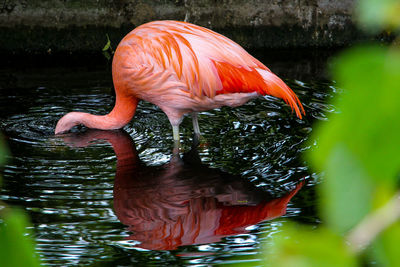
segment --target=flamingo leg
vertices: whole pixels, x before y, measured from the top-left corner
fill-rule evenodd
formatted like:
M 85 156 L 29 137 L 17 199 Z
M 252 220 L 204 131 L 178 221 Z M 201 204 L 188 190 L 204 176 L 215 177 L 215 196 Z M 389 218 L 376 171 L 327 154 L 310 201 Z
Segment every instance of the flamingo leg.
M 197 137 L 200 137 L 201 135 L 199 126 L 198 121 L 198 119 L 197 112 L 193 112 L 191 113 L 192 115 L 192 119 L 194 132 Z
M 198 121 L 198 117 L 197 112 L 192 112 L 192 118 L 194 133 L 193 142 L 192 146 L 195 147 L 199 145 L 200 143 L 201 135 Z
M 173 151 L 173 158 L 179 157 L 180 145 L 179 125 L 172 125 L 173 131 L 174 146 Z
M 179 125 L 172 125 L 173 131 L 173 138 L 175 142 L 179 143 L 180 139 L 179 130 Z

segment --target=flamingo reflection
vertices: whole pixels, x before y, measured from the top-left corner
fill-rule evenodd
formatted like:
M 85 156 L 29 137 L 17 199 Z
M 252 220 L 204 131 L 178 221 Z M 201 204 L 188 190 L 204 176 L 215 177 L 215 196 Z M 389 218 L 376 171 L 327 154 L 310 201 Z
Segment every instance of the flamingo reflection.
M 84 134 L 64 136 L 65 141 L 76 146 L 86 146 L 91 142 L 97 140 L 106 140 L 113 146 L 117 159 L 117 163 L 114 190 L 114 209 L 118 218 L 133 233 L 127 238 L 141 243 L 138 247 L 154 250 L 174 250 L 180 246 L 218 242 L 224 237 L 247 232 L 246 227 L 281 216 L 286 213 L 287 204 L 302 186 L 303 182 L 299 183 L 294 190 L 280 198 L 274 199 L 267 193 L 239 176 L 232 175 L 217 169 L 213 169 L 202 163 L 195 148 L 183 155 L 182 160 L 177 154 L 173 156 L 170 162 L 162 166 L 147 166 L 139 159 L 133 139 L 124 131 L 120 130 L 112 131 L 88 130 Z

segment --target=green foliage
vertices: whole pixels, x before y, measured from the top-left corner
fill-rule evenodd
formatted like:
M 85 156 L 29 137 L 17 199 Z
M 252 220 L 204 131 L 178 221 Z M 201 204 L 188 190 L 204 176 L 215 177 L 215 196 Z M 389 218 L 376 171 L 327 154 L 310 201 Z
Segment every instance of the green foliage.
M 384 231 L 378 238 L 372 247 L 371 250 L 372 259 L 377 261 L 379 264 L 379 266 L 400 266 L 400 258 L 398 254 L 399 249 L 400 231 L 400 222 L 396 222 L 396 223 L 392 225 L 386 229 Z
M 344 266 L 349 267 L 358 265 L 355 259 L 351 254 L 348 247 L 343 242 L 341 236 L 335 234 L 331 231 L 325 228 L 321 228 L 316 230 L 309 227 L 290 224 L 288 224 L 283 227 L 280 233 L 273 237 L 275 241 L 272 246 L 266 248 L 264 263 L 267 266 L 303 267 L 312 266 L 318 267 L 322 266 L 327 267 Z
M 4 267 L 27 266 L 31 267 L 40 266 L 38 257 L 35 255 L 34 248 L 34 244 L 30 237 L 27 236 L 27 229 L 29 225 L 27 216 L 21 211 L 7 207 L 5 203 L 0 203 L 0 265 Z M 5 146 L 0 136 L 0 167 L 5 161 L 5 157 L 7 152 Z
M 331 116 L 327 122 L 322 122 L 316 126 L 312 140 L 317 140 L 318 146 L 307 155 L 311 165 L 314 169 L 324 173 L 323 181 L 318 188 L 321 204 L 319 208 L 323 224 L 315 230 L 294 225 L 284 226 L 266 252 L 266 263 L 272 266 L 358 266 L 361 259 L 376 263 L 380 266 L 400 266 L 400 259 L 398 255 L 398 244 L 400 240 L 400 212 L 398 196 L 398 181 L 400 169 L 400 157 L 398 153 L 400 145 L 400 53 L 399 47 L 366 46 L 350 49 L 337 58 L 333 65 L 333 75 L 344 92 L 336 98 L 334 104 L 340 112 Z M 362 25 L 373 31 L 382 30 L 395 30 L 400 28 L 400 0 L 365 0 L 360 2 L 358 13 L 359 19 Z
M 2 216 L 3 222 L 0 223 L 0 242 L 1 246 L 0 253 L 0 258 L 1 266 L 5 267 L 26 266 L 32 267 L 36 266 L 40 266 L 38 258 L 34 255 L 34 244 L 30 238 L 26 236 L 28 224 L 28 218 L 22 211 L 14 209 L 12 210 L 8 209 L 2 212 Z
M 111 42 L 109 38 L 108 34 L 106 34 L 107 40 L 106 44 L 103 48 L 102 51 L 104 52 L 110 49 L 111 49 Z
M 340 87 L 344 88 L 345 92 L 335 104 L 341 112 L 331 117 L 329 123 L 320 126 L 313 137 L 319 139 L 318 147 L 309 157 L 315 169 L 326 172 L 326 182 L 320 187 L 323 198 L 322 212 L 327 222 L 338 231 L 344 232 L 355 226 L 371 209 L 375 188 L 394 188 L 400 168 L 400 158 L 397 151 L 400 146 L 400 139 L 397 135 L 400 131 L 400 101 L 400 53 L 396 50 L 390 50 L 378 47 L 363 47 L 350 50 L 340 57 L 335 65 L 334 73 Z
M 319 169 L 327 169 L 332 151 L 347 153 L 348 158 L 355 157 L 365 170 L 367 178 L 379 182 L 384 181 L 392 184 L 399 170 L 400 162 L 398 155 L 400 124 L 400 104 L 400 53 L 396 50 L 389 50 L 377 47 L 364 47 L 350 50 L 340 57 L 337 62 L 334 73 L 340 87 L 344 88 L 346 93 L 341 96 L 340 100 L 335 104 L 342 113 L 337 114 L 330 119 L 330 123 L 319 129 L 318 136 L 320 140 L 318 151 L 312 155 L 314 166 Z M 345 146 L 347 151 L 338 148 L 338 146 Z
M 324 183 L 321 184 L 319 190 L 322 197 L 320 210 L 325 221 L 330 227 L 338 232 L 344 232 L 349 230 L 353 227 L 370 211 L 373 186 L 368 180 L 365 180 L 366 174 L 361 164 L 349 151 L 345 145 L 338 144 L 326 158 L 325 178 Z M 318 150 L 313 153 L 313 157 L 318 157 Z
M 114 51 L 111 45 L 111 42 L 109 38 L 108 34 L 106 34 L 107 40 L 106 44 L 105 45 L 102 50 L 103 55 L 108 59 L 106 60 L 110 60 L 112 56 L 114 53 Z

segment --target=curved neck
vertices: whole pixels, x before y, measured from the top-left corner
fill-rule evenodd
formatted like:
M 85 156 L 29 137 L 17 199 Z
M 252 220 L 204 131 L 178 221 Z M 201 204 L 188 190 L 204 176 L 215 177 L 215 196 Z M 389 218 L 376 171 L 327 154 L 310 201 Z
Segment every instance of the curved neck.
M 82 113 L 80 122 L 88 128 L 92 128 L 106 130 L 117 129 L 121 128 L 130 122 L 135 113 L 137 105 L 139 100 L 134 97 L 119 97 L 117 96 L 115 105 L 113 109 L 109 114 L 101 116 L 86 113 Z
M 58 122 L 55 130 L 55 134 L 63 133 L 69 130 L 76 125 L 82 124 L 89 128 L 92 128 L 104 130 L 118 129 L 123 127 L 131 120 L 135 113 L 137 105 L 139 100 L 132 96 L 122 96 L 117 94 L 116 101 L 115 105 L 113 109 L 109 114 L 101 116 L 97 115 L 93 115 L 88 113 L 78 112 L 71 112 L 62 117 Z

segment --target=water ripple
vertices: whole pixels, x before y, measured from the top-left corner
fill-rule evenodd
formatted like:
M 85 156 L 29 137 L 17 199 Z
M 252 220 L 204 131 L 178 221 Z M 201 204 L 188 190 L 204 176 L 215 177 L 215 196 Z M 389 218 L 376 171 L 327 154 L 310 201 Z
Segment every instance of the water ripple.
M 231 235 L 222 235 L 214 241 L 207 244 L 187 244 L 170 251 L 145 249 L 138 237 L 140 232 L 137 223 L 133 230 L 121 223 L 116 207 L 117 160 L 113 148 L 108 142 L 99 140 L 86 147 L 75 146 L 67 140 L 53 135 L 56 122 L 62 115 L 71 110 L 105 114 L 111 110 L 113 103 L 108 77 L 104 72 L 87 72 L 62 73 L 52 70 L 37 74 L 24 74 L 30 77 L 24 86 L 19 81 L 7 83 L 17 87 L 2 89 L 4 93 L 0 95 L 0 128 L 8 143 L 11 154 L 2 174 L 3 182 L 0 199 L 12 205 L 23 207 L 32 218 L 38 250 L 45 264 L 59 266 L 92 265 L 96 263 L 117 262 L 127 265 L 131 264 L 212 265 L 217 264 L 258 263 L 261 256 L 258 251 L 260 244 L 267 241 L 269 236 L 278 231 L 281 224 L 290 218 L 317 224 L 314 205 L 314 190 L 317 174 L 310 173 L 307 165 L 300 156 L 313 146 L 309 141 L 309 135 L 312 131 L 312 123 L 317 120 L 327 120 L 332 113 L 341 112 L 326 102 L 342 91 L 332 82 L 313 80 L 309 81 L 291 80 L 287 81 L 304 104 L 307 114 L 304 120 L 297 119 L 292 112 L 281 100 L 268 96 L 260 98 L 234 109 L 224 107 L 199 114 L 199 122 L 204 139 L 197 152 L 204 164 L 198 170 L 183 170 L 177 180 L 168 181 L 172 176 L 166 174 L 172 155 L 172 131 L 167 118 L 158 107 L 144 102 L 140 103 L 135 118 L 125 129 L 134 143 L 143 168 L 138 170 L 137 184 L 143 183 L 140 191 L 130 191 L 133 197 L 121 202 L 128 205 L 128 200 L 140 206 L 152 205 L 150 200 L 162 201 L 163 191 L 157 191 L 157 187 L 163 186 L 168 198 L 177 197 L 176 202 L 160 202 L 160 206 L 169 204 L 172 213 L 165 217 L 165 210 L 150 209 L 136 210 L 132 218 L 144 218 L 146 212 L 173 220 L 189 202 L 200 206 L 223 205 L 225 212 L 242 201 L 252 201 L 258 205 L 261 200 L 255 197 L 258 193 L 271 199 L 278 199 L 294 189 L 300 180 L 305 179 L 310 181 L 287 206 L 286 215 L 278 219 L 250 224 L 240 233 L 229 228 L 224 231 L 232 231 Z M 185 117 L 181 128 L 184 153 L 190 151 L 192 135 L 191 119 Z M 139 198 L 140 193 L 146 190 L 155 195 Z M 85 134 L 85 129 L 77 127 L 75 134 Z M 186 197 L 191 196 L 188 202 L 178 200 Z M 93 83 L 81 81 L 88 81 L 97 77 Z M 159 182 L 147 184 L 153 179 Z M 204 210 L 211 213 L 219 210 Z M 149 233 L 142 228 L 142 234 Z

